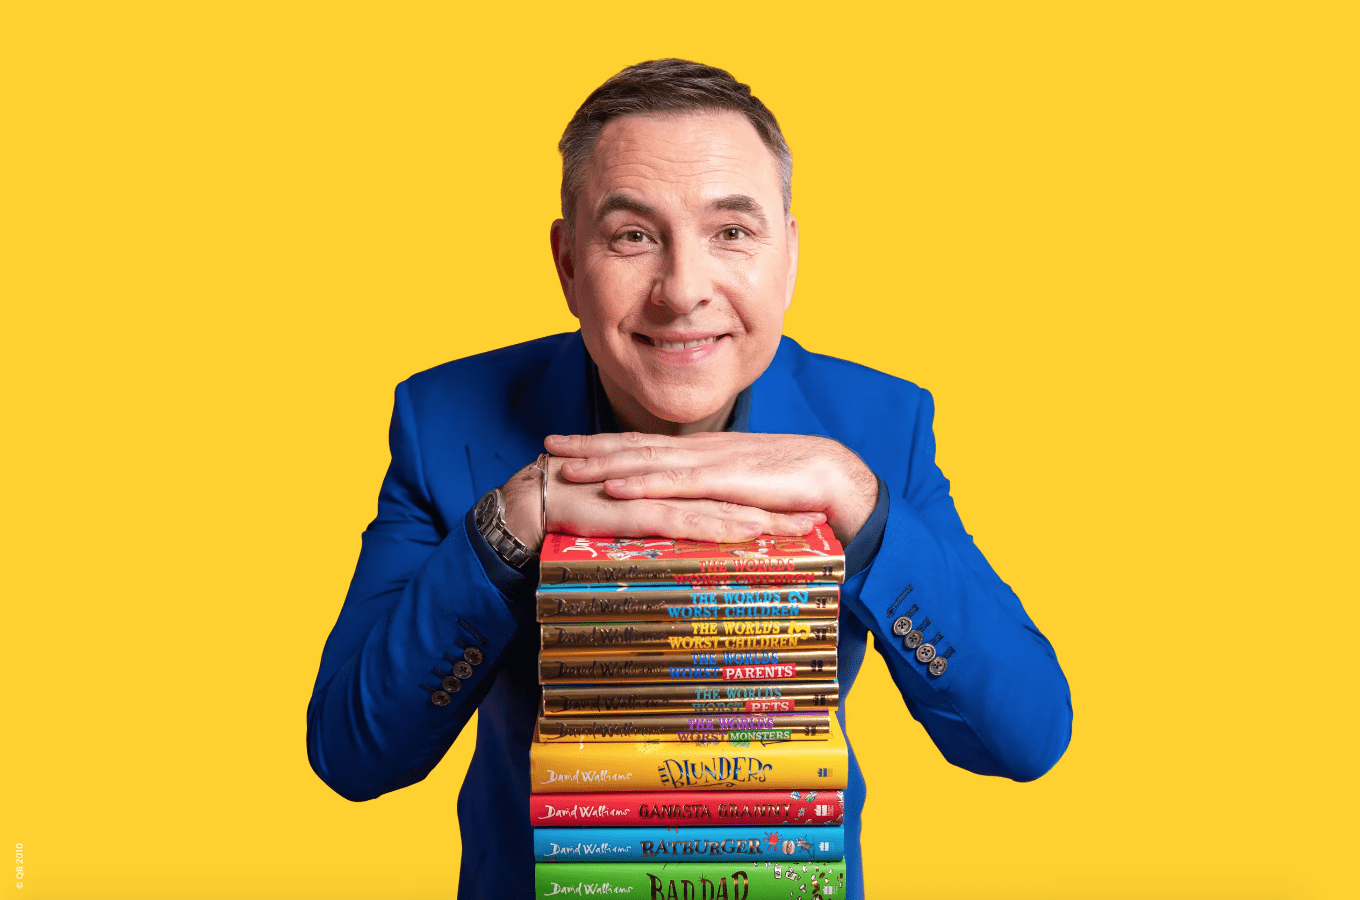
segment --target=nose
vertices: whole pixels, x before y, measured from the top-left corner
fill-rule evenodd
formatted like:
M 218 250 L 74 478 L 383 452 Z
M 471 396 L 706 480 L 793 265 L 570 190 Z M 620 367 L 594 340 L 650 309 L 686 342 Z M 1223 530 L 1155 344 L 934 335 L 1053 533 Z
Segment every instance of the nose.
M 665 267 L 660 278 L 653 287 L 652 302 L 667 307 L 679 315 L 684 315 L 711 299 L 713 291 L 713 278 L 708 268 L 712 261 L 702 249 L 687 241 L 674 241 L 670 245 L 666 254 Z

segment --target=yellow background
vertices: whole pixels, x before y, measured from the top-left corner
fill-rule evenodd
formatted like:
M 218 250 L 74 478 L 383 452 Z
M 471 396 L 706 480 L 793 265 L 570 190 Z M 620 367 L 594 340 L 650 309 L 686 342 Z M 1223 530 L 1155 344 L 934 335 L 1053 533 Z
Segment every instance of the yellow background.
M 0 14 L 0 287 L 4 310 L 4 732 L 0 840 L 25 844 L 27 898 L 452 898 L 460 857 L 454 798 L 472 748 L 470 730 L 425 783 L 359 806 L 329 793 L 306 764 L 303 718 L 323 641 L 338 611 L 385 466 L 392 387 L 406 375 L 449 359 L 572 327 L 551 269 L 546 228 L 556 213 L 559 131 L 589 90 L 628 62 L 675 54 L 729 67 L 777 111 L 793 149 L 804 263 L 787 331 L 811 349 L 854 359 L 930 387 L 938 402 L 939 457 L 967 527 L 1055 645 L 1073 688 L 1076 733 L 1066 757 L 1042 781 L 1022 786 L 950 768 L 902 708 L 875 654 L 847 704 L 871 793 L 864 824 L 870 898 L 1324 898 L 1355 891 L 1354 591 L 1356 212 L 1356 28 L 1343 3 L 934 3 L 900 7 L 637 4 L 72 4 L 8 2 Z

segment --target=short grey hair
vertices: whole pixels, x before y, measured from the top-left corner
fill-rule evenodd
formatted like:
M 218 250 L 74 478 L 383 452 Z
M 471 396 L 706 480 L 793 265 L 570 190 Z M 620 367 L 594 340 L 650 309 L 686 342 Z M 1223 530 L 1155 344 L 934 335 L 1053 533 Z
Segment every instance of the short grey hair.
M 574 227 L 576 200 L 583 185 L 588 161 L 603 127 L 613 119 L 628 115 L 677 114 L 707 111 L 728 111 L 740 113 L 749 121 L 774 157 L 780 174 L 785 215 L 791 208 L 792 154 L 773 113 L 752 93 L 749 87 L 721 68 L 669 57 L 629 66 L 610 78 L 588 96 L 568 124 L 558 145 L 563 161 L 561 192 L 562 215 L 570 232 Z

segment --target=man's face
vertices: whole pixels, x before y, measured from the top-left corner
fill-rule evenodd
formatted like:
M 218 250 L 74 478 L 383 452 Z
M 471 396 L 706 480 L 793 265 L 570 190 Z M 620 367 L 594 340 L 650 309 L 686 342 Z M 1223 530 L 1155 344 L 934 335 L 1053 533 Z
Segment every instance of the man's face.
M 794 287 L 797 263 L 797 224 L 784 210 L 777 162 L 747 120 L 737 113 L 718 112 L 668 116 L 628 116 L 608 122 L 595 145 L 577 201 L 574 235 L 569 237 L 560 219 L 552 228 L 553 250 L 568 307 L 580 321 L 583 337 L 615 409 L 638 427 L 664 431 L 666 422 L 719 430 L 735 396 L 762 373 L 775 354 Z

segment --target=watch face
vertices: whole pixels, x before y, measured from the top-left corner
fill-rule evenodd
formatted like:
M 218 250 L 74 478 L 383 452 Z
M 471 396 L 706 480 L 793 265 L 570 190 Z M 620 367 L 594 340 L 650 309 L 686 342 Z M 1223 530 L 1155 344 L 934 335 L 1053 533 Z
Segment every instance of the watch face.
M 491 520 L 496 510 L 496 500 L 494 492 L 489 492 L 480 499 L 474 510 L 474 518 L 476 523 L 480 529 Z

